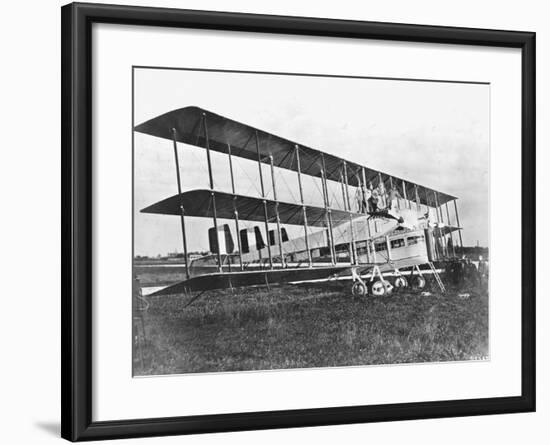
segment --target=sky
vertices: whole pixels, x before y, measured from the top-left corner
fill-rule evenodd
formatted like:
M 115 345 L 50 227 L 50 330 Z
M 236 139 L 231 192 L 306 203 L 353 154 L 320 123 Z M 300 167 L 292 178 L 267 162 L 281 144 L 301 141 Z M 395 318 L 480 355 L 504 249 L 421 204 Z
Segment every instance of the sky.
M 308 146 L 458 197 L 458 205 L 464 245 L 488 245 L 490 110 L 490 85 L 378 79 L 330 78 L 324 77 L 136 68 L 134 74 L 134 125 L 138 124 L 174 109 L 190 106 L 197 106 Z M 142 214 L 138 210 L 178 193 L 172 141 L 134 132 L 134 254 L 152 256 L 183 250 L 179 218 L 174 216 Z M 208 188 L 208 173 L 205 149 L 178 143 L 182 190 Z M 258 165 L 252 161 L 233 158 L 238 193 L 260 196 Z M 187 217 L 189 251 L 208 250 L 207 230 L 213 223 L 203 218 Z M 279 199 L 296 203 L 298 193 L 295 173 L 277 169 L 276 176 Z M 212 152 L 215 189 L 231 192 L 227 155 Z M 306 202 L 320 205 L 321 196 L 314 179 L 304 182 Z M 336 207 L 341 207 L 341 191 L 333 187 L 330 193 Z M 264 181 L 271 197 L 269 166 L 264 166 Z M 297 228 L 289 228 L 291 234 L 296 233 Z

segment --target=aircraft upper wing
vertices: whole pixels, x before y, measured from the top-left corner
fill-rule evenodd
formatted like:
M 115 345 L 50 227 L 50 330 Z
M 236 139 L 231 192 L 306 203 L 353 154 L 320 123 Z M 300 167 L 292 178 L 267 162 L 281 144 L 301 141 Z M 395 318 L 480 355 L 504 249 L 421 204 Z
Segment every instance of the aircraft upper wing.
M 263 199 L 248 196 L 238 195 L 223 192 L 200 189 L 184 192 L 180 195 L 175 195 L 141 210 L 142 213 L 148 213 L 172 215 L 180 215 L 180 206 L 184 207 L 186 216 L 213 217 L 212 196 L 215 196 L 217 218 L 234 219 L 234 207 L 238 211 L 239 219 L 250 221 L 264 221 Z M 283 202 L 279 202 L 278 209 L 281 223 L 300 225 L 304 223 L 302 206 L 297 204 Z M 305 206 L 309 226 L 318 227 L 326 227 L 325 208 L 312 206 Z M 331 209 L 332 224 L 337 225 L 344 222 L 349 222 L 350 213 L 342 210 Z M 265 199 L 269 222 L 275 222 L 276 216 L 275 208 L 278 202 L 271 200 Z M 352 218 L 361 217 L 366 215 L 352 212 Z
M 192 106 L 171 111 L 136 126 L 135 131 L 171 140 L 175 129 L 176 141 L 204 148 L 206 144 L 203 117 L 207 123 L 208 138 L 210 149 L 227 154 L 229 144 L 233 155 L 257 161 L 259 152 L 261 163 L 270 163 L 269 156 L 273 157 L 274 166 L 297 171 L 297 165 L 295 153 L 296 146 L 299 145 L 301 173 L 321 178 L 324 160 L 327 180 L 340 181 L 341 168 L 344 160 L 339 157 L 301 145 L 297 143 L 200 108 Z M 365 168 L 366 179 L 377 185 L 379 174 L 388 189 L 390 184 L 390 177 L 400 188 L 404 182 L 407 196 L 411 200 L 415 200 L 415 185 L 418 186 L 419 199 L 421 204 L 434 206 L 434 190 L 379 171 L 364 167 L 356 163 L 346 161 L 349 185 L 358 187 L 362 168 Z M 440 205 L 457 198 L 445 193 L 437 192 Z

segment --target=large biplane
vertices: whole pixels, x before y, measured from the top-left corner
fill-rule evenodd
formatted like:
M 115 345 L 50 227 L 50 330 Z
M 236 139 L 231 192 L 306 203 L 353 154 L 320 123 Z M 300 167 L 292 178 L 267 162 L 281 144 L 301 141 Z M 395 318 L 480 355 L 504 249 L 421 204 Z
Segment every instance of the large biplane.
M 382 295 L 391 291 L 392 287 L 414 286 L 421 289 L 425 284 L 424 273 L 435 273 L 438 283 L 443 287 L 434 264 L 455 257 L 455 231 L 462 246 L 462 239 L 456 197 L 300 144 L 200 108 L 192 106 L 168 112 L 136 126 L 135 131 L 171 141 L 174 152 L 177 184 L 177 194 L 142 209 L 144 213 L 178 216 L 180 220 L 185 260 L 185 280 L 156 291 L 154 295 L 179 294 L 216 289 L 334 279 L 351 279 L 353 293 Z M 206 150 L 210 187 L 182 191 L 178 142 Z M 213 223 L 208 229 L 210 253 L 189 262 L 186 223 L 188 217 L 206 218 Z M 258 166 L 261 197 L 236 194 L 233 157 L 254 161 Z M 279 169 L 295 172 L 299 190 L 299 198 L 295 203 L 279 200 L 275 172 Z M 215 189 L 211 152 L 221 153 L 228 156 L 232 191 Z M 321 184 L 322 205 L 307 204 L 304 199 L 304 176 L 316 178 Z M 341 189 L 343 206 L 332 205 L 328 190 L 336 184 Z M 289 227 L 303 228 L 302 236 L 289 236 Z M 449 202 L 454 203 L 454 222 L 449 211 Z M 266 194 L 267 180 L 272 191 L 271 196 Z M 266 163 L 271 177 L 266 178 Z

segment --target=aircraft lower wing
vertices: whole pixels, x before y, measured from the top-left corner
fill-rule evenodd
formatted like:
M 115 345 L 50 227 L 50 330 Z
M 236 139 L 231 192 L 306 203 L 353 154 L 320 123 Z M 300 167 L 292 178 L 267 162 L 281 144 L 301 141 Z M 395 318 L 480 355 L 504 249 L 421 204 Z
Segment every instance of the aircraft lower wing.
M 350 268 L 350 264 L 326 267 L 300 268 L 291 268 L 268 270 L 235 272 L 229 273 L 220 273 L 201 275 L 170 285 L 151 294 L 151 296 L 172 295 L 181 294 L 185 292 L 214 290 L 215 289 L 224 289 L 258 285 L 264 285 L 285 283 L 301 281 L 319 280 L 328 278 Z
M 203 189 L 184 192 L 161 201 L 141 210 L 142 213 L 147 213 L 171 215 L 180 215 L 182 205 L 186 216 L 207 217 L 213 217 L 213 197 L 215 199 L 217 218 L 233 219 L 236 209 L 241 220 L 264 222 L 265 217 L 263 204 L 264 200 L 259 198 Z M 293 203 L 281 202 L 265 199 L 269 222 L 275 222 L 277 210 L 282 224 L 299 225 L 304 225 L 304 214 L 302 205 Z M 315 227 L 326 227 L 326 211 L 323 207 L 305 206 L 308 225 Z M 336 225 L 350 221 L 350 212 L 330 208 L 332 224 Z M 359 213 L 351 212 L 352 219 L 366 215 Z
M 377 263 L 367 263 L 354 266 L 347 264 L 307 268 L 285 268 L 281 269 L 246 271 L 215 273 L 199 275 L 168 286 L 158 290 L 147 296 L 155 296 L 177 295 L 192 292 L 235 288 L 251 286 L 261 286 L 288 283 L 326 280 L 331 278 L 338 279 L 345 277 L 351 277 L 351 268 L 355 267 L 360 276 L 368 273 L 377 265 L 381 273 L 393 273 L 396 268 L 402 269 L 425 264 L 429 261 L 424 255 L 401 259 L 397 261 Z

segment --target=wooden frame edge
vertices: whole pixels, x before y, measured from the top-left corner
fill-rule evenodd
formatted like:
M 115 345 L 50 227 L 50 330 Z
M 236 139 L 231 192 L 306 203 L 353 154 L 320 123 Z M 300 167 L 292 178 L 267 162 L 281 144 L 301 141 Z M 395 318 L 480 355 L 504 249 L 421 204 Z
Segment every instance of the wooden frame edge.
M 61 250 L 62 262 L 62 351 L 61 436 L 72 441 L 218 432 L 401 420 L 535 411 L 535 391 L 535 239 L 535 33 L 504 31 L 293 17 L 92 4 L 73 3 L 62 7 L 62 109 L 61 114 L 62 160 Z M 534 229 L 522 232 L 522 397 L 513 397 L 281 411 L 92 422 L 91 343 L 91 299 L 92 295 L 91 260 L 91 198 L 91 23 L 114 23 L 139 25 L 188 27 L 198 29 L 217 29 L 319 36 L 345 37 L 522 48 L 522 226 Z

